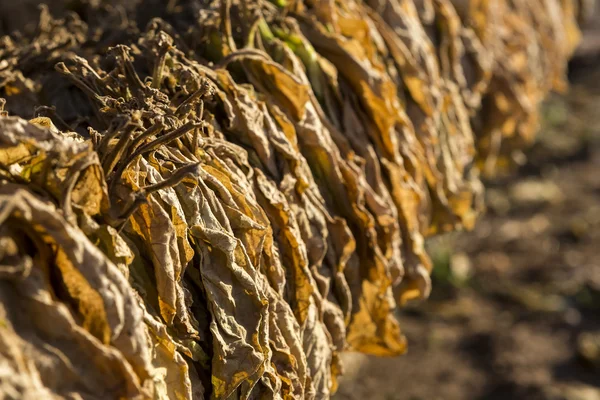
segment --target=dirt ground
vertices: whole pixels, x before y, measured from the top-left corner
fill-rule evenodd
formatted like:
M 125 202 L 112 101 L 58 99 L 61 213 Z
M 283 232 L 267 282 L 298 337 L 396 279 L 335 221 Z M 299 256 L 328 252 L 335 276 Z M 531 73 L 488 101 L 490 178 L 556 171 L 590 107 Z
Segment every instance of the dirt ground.
M 409 341 L 409 352 L 403 357 L 386 359 L 350 354 L 346 356 L 347 370 L 335 399 L 453 400 L 458 399 L 541 399 L 592 400 L 600 398 L 600 68 L 600 60 L 572 69 L 572 87 L 566 96 L 554 96 L 543 108 L 543 131 L 534 147 L 528 151 L 528 161 L 515 175 L 486 183 L 488 211 L 473 232 L 454 234 L 429 243 L 435 262 L 433 294 L 428 301 L 400 311 L 401 325 Z

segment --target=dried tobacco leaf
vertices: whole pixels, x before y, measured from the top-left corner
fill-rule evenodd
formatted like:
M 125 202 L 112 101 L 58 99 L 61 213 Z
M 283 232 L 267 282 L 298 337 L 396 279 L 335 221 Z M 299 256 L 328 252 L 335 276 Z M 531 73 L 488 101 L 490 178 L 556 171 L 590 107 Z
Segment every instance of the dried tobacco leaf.
M 327 398 L 336 390 L 342 352 L 350 349 L 383 356 L 403 354 L 407 343 L 393 314 L 397 304 L 429 296 L 431 263 L 424 249 L 424 236 L 472 226 L 483 205 L 479 175 L 504 166 L 511 154 L 530 141 L 536 127 L 537 106 L 550 89 L 563 89 L 566 62 L 578 40 L 578 24 L 590 3 L 575 0 L 495 1 L 408 0 L 253 2 L 230 0 L 71 2 L 55 1 L 41 10 L 37 24 L 0 39 L 0 123 L 0 331 L 0 365 L 11 374 L 0 382 L 0 392 L 4 397 L 167 398 Z M 13 6 L 32 16 L 29 2 Z M 11 25 L 0 25 L 0 32 L 14 31 Z

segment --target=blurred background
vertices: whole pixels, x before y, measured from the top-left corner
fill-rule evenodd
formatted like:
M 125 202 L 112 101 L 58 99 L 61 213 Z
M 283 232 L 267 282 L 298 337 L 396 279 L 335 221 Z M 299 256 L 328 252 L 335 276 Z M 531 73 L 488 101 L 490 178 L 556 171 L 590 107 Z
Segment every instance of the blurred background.
M 399 358 L 378 358 L 351 353 L 346 355 L 346 371 L 335 399 L 401 399 L 412 400 L 505 399 L 600 400 L 600 14 L 597 10 L 586 29 L 584 40 L 570 67 L 571 86 L 568 93 L 551 97 L 543 106 L 543 126 L 536 144 L 527 151 L 528 160 L 516 174 L 486 182 L 488 211 L 472 232 L 457 233 L 437 238 L 427 244 L 435 260 L 433 291 L 428 301 L 405 308 L 399 314 L 401 326 L 409 342 L 408 354 Z

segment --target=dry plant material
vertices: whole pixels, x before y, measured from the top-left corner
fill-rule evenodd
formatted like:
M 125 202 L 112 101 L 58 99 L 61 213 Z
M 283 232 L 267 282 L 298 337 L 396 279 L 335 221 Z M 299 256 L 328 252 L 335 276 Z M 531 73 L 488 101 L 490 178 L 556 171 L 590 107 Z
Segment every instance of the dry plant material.
M 579 2 L 572 0 L 451 1 L 447 0 L 260 1 L 210 0 L 106 2 L 81 0 L 43 5 L 36 27 L 0 25 L 0 54 L 0 283 L 0 394 L 5 398 L 148 398 L 171 399 L 326 398 L 337 389 L 341 351 L 352 350 L 383 356 L 401 355 L 407 346 L 393 313 L 397 305 L 429 296 L 431 263 L 423 248 L 424 236 L 472 226 L 483 205 L 480 171 L 491 172 L 506 165 L 513 153 L 530 141 L 536 129 L 537 107 L 549 90 L 564 88 L 565 66 L 578 41 Z

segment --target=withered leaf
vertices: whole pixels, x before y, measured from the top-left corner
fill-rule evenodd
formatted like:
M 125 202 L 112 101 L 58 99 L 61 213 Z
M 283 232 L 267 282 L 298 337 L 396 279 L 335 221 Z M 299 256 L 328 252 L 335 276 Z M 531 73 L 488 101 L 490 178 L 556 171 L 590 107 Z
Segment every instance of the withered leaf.
M 255 2 L 228 0 L 167 2 L 160 6 L 149 0 L 117 1 L 78 1 L 75 14 L 70 2 L 57 0 L 32 15 L 26 2 L 0 3 L 0 14 L 13 12 L 0 28 L 0 100 L 0 371 L 0 398 L 325 399 L 336 391 L 341 368 L 340 353 L 349 349 L 386 357 L 405 353 L 407 344 L 395 315 L 396 306 L 429 296 L 431 263 L 424 246 L 426 236 L 471 226 L 483 208 L 480 176 L 510 167 L 511 154 L 533 140 L 539 104 L 550 90 L 564 90 L 566 62 L 576 47 L 589 0 L 406 0 Z

